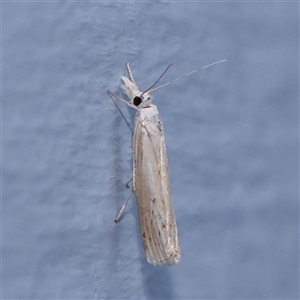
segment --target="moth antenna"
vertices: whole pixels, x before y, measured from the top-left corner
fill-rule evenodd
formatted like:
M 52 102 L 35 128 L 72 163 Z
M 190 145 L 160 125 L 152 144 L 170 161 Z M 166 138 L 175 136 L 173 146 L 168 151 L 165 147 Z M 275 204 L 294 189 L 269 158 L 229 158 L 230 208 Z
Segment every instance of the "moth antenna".
M 164 75 L 173 64 L 174 63 L 171 63 L 162 74 L 155 82 L 154 84 L 153 84 L 141 94 L 141 96 L 145 93 L 152 89 L 159 81 Z
M 195 70 L 188 73 L 173 80 L 155 88 L 152 88 L 155 84 L 153 85 L 148 89 L 144 92 L 152 92 L 156 90 L 166 86 L 172 83 L 190 75 L 206 68 L 213 66 L 213 65 L 221 63 L 226 61 L 226 59 L 224 59 L 210 64 Z M 167 70 L 166 70 L 163 74 L 167 71 Z M 166 68 L 168 69 L 170 67 Z M 162 76 L 159 78 L 160 79 Z M 157 82 L 158 82 L 157 80 L 156 84 Z

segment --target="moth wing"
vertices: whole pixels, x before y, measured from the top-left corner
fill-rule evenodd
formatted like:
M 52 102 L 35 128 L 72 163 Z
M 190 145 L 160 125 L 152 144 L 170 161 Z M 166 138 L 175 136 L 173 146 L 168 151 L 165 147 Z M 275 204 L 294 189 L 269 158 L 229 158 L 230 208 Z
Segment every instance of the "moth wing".
M 136 196 L 140 224 L 144 249 L 146 256 L 148 262 L 152 264 L 166 264 L 171 265 L 180 260 L 180 251 L 177 232 L 177 227 L 170 196 L 170 188 L 168 170 L 168 165 L 163 127 L 157 108 L 153 104 L 148 108 L 143 108 L 137 112 L 135 120 L 135 127 L 133 139 L 133 150 L 134 155 L 133 159 L 134 169 L 133 184 Z

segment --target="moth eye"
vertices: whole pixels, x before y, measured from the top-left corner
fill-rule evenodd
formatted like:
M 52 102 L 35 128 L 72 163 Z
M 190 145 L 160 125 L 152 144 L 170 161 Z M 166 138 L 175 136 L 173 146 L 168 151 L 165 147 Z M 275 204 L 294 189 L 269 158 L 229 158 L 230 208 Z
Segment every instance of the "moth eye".
M 139 106 L 142 102 L 142 101 L 141 97 L 136 96 L 133 100 L 133 104 L 136 106 Z

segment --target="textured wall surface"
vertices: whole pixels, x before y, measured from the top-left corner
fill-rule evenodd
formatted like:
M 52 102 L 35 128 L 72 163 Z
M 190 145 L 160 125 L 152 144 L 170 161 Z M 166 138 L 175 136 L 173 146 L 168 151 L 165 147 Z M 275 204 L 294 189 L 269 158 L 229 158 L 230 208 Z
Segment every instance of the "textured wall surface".
M 298 144 L 299 132 L 299 3 L 211 2 L 34 2 L 2 2 L 2 274 L 2 299 L 206 299 L 290 299 L 299 297 L 299 211 L 298 196 L 299 174 Z M 113 220 L 130 192 L 124 187 L 131 175 L 131 132 L 106 93 L 108 89 L 119 93 L 119 77 L 126 74 L 125 62 L 130 62 L 137 82 L 142 90 L 150 86 L 170 63 L 175 63 L 160 83 L 166 82 L 199 67 L 226 58 L 226 62 L 202 71 L 153 93 L 155 103 L 159 108 L 164 124 L 169 160 L 172 197 L 177 219 L 182 256 L 180 263 L 171 267 L 153 267 L 146 262 L 143 252 L 134 196 L 130 201 L 120 222 L 116 225 Z M 125 116 L 132 123 L 133 112 L 120 105 Z

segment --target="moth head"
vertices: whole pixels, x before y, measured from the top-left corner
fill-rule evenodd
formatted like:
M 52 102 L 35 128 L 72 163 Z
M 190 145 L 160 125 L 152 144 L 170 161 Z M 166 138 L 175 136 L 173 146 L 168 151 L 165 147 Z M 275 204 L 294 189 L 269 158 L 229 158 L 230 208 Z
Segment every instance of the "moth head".
M 141 93 L 141 94 L 134 97 L 132 101 L 132 102 L 135 106 L 140 108 L 147 107 L 147 106 L 151 105 L 152 99 L 153 99 L 151 95 L 147 93 Z

